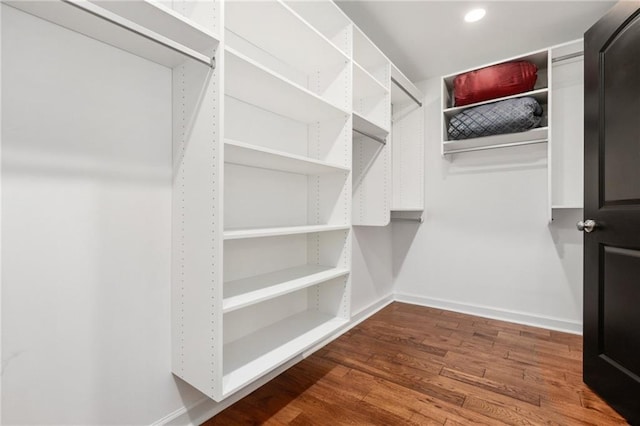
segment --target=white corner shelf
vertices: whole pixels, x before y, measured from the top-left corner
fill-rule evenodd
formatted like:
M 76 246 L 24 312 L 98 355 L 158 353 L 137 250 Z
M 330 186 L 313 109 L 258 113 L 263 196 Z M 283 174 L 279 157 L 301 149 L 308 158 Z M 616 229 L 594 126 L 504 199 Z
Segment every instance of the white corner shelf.
M 171 68 L 181 64 L 189 57 L 210 65 L 219 43 L 219 36 L 204 28 L 169 8 L 154 1 L 145 0 L 117 1 L 106 1 L 52 0 L 50 1 L 8 1 L 4 3 L 16 8 L 113 46 Z
M 548 127 L 542 127 L 523 132 L 482 137 L 451 141 L 443 141 L 443 154 L 453 154 L 459 152 L 467 152 L 477 150 L 484 150 L 488 149 L 523 145 L 539 143 L 546 143 L 548 140 Z
M 223 396 L 227 396 L 271 370 L 281 365 L 335 333 L 348 322 L 346 319 L 310 310 L 292 316 L 259 330 L 254 333 L 224 345 L 223 357 L 225 361 L 223 377 Z
M 368 119 L 360 114 L 354 111 L 353 113 L 353 129 L 366 134 L 375 136 L 379 138 L 384 139 L 389 135 L 389 129 L 385 128 L 380 125 L 373 122 Z
M 548 96 L 549 92 L 548 88 L 544 88 L 508 96 L 475 103 L 457 107 L 448 108 L 443 110 L 443 113 L 446 118 L 450 118 L 459 113 L 467 109 L 479 106 L 493 103 L 510 99 L 526 97 L 531 97 L 537 100 L 542 105 L 546 105 L 548 102 Z
M 225 48 L 225 95 L 232 97 L 241 101 L 304 123 L 312 123 L 349 114 L 350 112 L 330 103 L 303 87 L 273 72 L 256 62 L 230 48 Z
M 226 29 L 257 46 L 277 58 L 308 74 L 315 72 L 319 69 L 344 63 L 350 59 L 328 39 L 308 23 L 287 5 L 280 1 L 275 1 L 231 1 L 225 3 L 225 25 Z
M 298 155 L 292 154 L 228 139 L 225 142 L 225 163 L 233 164 L 266 169 L 306 175 L 318 175 L 341 172 L 348 172 L 350 168 Z
M 299 226 L 280 227 L 262 228 L 236 229 L 224 230 L 224 239 L 229 240 L 253 238 L 291 235 L 321 232 L 326 232 L 342 230 L 347 230 L 351 227 L 348 225 L 303 225 Z
M 353 98 L 365 98 L 378 95 L 384 95 L 390 91 L 366 70 L 355 61 L 353 63 Z
M 349 270 L 347 269 L 317 265 L 303 265 L 243 279 L 225 282 L 224 289 L 223 312 L 226 313 L 309 287 L 323 282 L 349 274 Z

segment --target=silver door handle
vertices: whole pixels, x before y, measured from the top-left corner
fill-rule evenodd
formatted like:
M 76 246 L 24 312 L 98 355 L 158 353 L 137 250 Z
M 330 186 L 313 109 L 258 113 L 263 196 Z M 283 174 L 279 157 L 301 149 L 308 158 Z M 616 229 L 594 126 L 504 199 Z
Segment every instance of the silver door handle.
M 589 233 L 593 231 L 596 227 L 597 225 L 595 221 L 590 219 L 586 220 L 577 222 L 576 226 L 579 231 L 583 231 Z

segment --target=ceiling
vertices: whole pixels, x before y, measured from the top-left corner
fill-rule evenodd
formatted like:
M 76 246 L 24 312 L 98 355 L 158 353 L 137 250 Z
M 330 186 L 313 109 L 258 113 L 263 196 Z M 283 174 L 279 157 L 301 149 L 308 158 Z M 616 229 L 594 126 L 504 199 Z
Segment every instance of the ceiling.
M 337 4 L 406 75 L 410 80 L 417 82 L 431 77 L 444 75 L 580 38 L 587 29 L 614 5 L 615 1 L 524 1 L 520 0 L 504 1 L 424 1 L 338 0 Z M 481 6 L 487 10 L 485 18 L 475 23 L 467 23 L 462 19 L 467 11 Z

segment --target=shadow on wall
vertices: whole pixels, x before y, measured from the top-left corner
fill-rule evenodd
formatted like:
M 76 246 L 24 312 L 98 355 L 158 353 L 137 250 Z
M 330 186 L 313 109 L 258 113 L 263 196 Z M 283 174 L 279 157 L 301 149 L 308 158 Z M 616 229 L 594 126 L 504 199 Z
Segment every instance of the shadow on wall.
M 549 230 L 567 281 L 569 284 L 568 288 L 572 289 L 574 301 L 581 305 L 583 296 L 582 292 L 583 284 L 583 247 L 584 235 L 576 229 L 576 223 L 583 218 L 583 209 L 557 209 L 553 211 L 553 222 L 549 225 Z

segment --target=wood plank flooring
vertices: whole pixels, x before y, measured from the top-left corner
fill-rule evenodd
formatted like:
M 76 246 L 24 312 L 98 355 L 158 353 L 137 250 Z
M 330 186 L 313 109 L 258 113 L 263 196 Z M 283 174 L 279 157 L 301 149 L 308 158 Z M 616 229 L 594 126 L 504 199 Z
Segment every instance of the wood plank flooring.
M 574 335 L 396 302 L 382 310 L 333 342 L 205 423 L 206 426 L 246 424 L 285 425 L 474 425 L 619 425 L 627 422 L 582 383 L 582 337 Z

